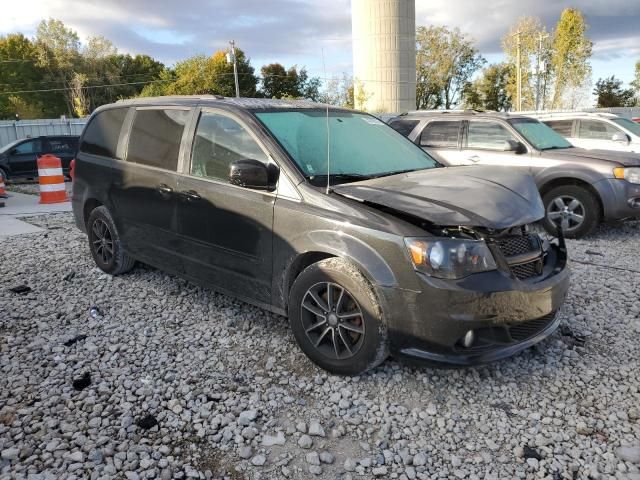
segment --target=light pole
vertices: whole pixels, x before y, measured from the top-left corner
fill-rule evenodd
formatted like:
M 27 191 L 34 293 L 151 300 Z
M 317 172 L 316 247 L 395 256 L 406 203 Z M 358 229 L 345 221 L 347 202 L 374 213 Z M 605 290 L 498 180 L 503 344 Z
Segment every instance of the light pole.
M 522 110 L 522 81 L 521 58 L 521 31 L 516 32 L 517 40 L 517 99 L 517 110 L 520 111 Z
M 227 62 L 233 62 L 234 79 L 236 96 L 238 99 L 240 96 L 239 87 L 236 56 L 235 47 L 235 40 L 229 41 L 230 46 L 230 50 L 227 54 Z
M 540 110 L 540 93 L 542 72 L 546 69 L 546 62 L 542 59 L 543 51 L 543 42 L 549 35 L 540 31 L 538 40 L 539 40 L 537 60 L 537 64 L 536 71 L 537 69 L 536 94 L 536 110 Z

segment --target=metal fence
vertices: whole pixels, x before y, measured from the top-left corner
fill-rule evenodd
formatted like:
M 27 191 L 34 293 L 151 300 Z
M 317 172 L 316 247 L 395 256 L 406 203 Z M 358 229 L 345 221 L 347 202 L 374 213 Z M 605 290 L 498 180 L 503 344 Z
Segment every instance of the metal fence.
M 80 119 L 40 119 L 17 121 L 0 121 L 0 148 L 16 140 L 26 138 L 36 137 L 44 135 L 80 135 L 85 124 L 88 118 L 82 118 Z

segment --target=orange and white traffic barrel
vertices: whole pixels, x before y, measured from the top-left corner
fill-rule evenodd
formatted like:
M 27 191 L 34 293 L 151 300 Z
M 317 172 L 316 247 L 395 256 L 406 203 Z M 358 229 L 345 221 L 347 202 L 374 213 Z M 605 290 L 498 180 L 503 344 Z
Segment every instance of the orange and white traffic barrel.
M 0 198 L 7 198 L 7 194 L 5 188 L 4 177 L 1 171 L 0 173 Z
M 60 158 L 50 154 L 46 154 L 38 158 L 37 163 L 38 169 L 40 196 L 39 204 L 47 204 L 64 202 L 69 200 L 67 196 L 62 166 Z

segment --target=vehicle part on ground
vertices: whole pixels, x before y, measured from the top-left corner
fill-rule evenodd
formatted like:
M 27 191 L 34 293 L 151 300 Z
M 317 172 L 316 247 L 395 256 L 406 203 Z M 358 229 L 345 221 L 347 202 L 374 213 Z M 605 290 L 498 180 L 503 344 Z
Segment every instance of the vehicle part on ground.
M 601 212 L 597 199 L 587 190 L 577 185 L 567 185 L 554 188 L 545 194 L 543 198 L 546 215 L 542 223 L 543 227 L 551 234 L 555 234 L 558 227 L 562 229 L 564 235 L 569 238 L 579 238 L 589 234 L 596 228 L 600 221 Z
M 97 266 L 105 272 L 114 275 L 125 273 L 131 270 L 135 264 L 135 260 L 127 254 L 122 245 L 114 222 L 107 208 L 102 205 L 93 210 L 89 217 L 87 228 L 90 249 Z
M 373 288 L 358 269 L 345 259 L 331 258 L 314 264 L 303 271 L 296 279 L 290 292 L 289 313 L 290 324 L 299 346 L 310 359 L 324 369 L 337 374 L 359 374 L 380 364 L 388 355 L 386 328 L 383 322 L 382 313 Z

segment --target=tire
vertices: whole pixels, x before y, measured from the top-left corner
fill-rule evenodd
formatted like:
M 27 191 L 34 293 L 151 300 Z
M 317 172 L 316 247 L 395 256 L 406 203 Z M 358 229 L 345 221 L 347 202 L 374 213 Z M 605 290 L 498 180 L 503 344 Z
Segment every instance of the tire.
M 342 375 L 358 375 L 381 364 L 388 357 L 388 336 L 381 309 L 372 286 L 357 268 L 351 263 L 341 258 L 330 258 L 311 265 L 297 277 L 290 291 L 289 300 L 289 320 L 294 335 L 301 349 L 315 364 L 331 373 Z M 330 287 L 332 301 L 328 303 L 328 291 Z M 333 311 L 330 306 L 337 307 Z
M 6 182 L 8 179 L 8 174 L 1 166 L 0 168 L 0 178 Z
M 124 249 L 112 217 L 107 208 L 103 206 L 99 206 L 92 211 L 87 222 L 87 232 L 89 240 L 90 251 L 97 266 L 106 273 L 113 275 L 117 275 L 125 273 L 131 270 L 135 264 L 135 259 L 129 256 Z
M 564 224 L 563 233 L 566 238 L 581 238 L 593 232 L 600 222 L 601 216 L 601 210 L 597 198 L 589 191 L 583 187 L 572 185 L 566 185 L 553 188 L 543 196 L 543 202 L 545 209 L 545 217 L 541 222 L 546 231 L 552 235 L 557 235 L 557 226 Z

